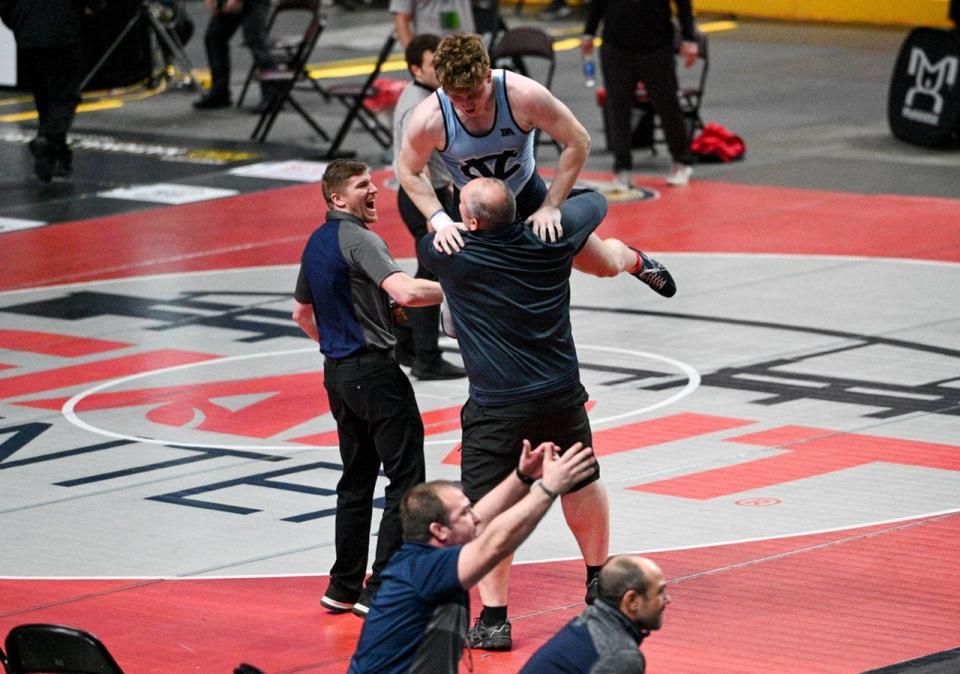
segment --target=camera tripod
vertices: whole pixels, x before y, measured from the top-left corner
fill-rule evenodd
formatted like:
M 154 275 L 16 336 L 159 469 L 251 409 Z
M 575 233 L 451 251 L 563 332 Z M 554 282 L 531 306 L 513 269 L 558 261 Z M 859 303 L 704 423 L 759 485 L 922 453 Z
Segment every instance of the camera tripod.
M 165 65 L 174 64 L 183 75 L 183 85 L 202 92 L 202 88 L 192 75 L 193 66 L 185 52 L 183 44 L 172 27 L 164 22 L 160 17 L 167 15 L 167 21 L 173 17 L 173 10 L 151 0 L 141 0 L 138 8 L 126 25 L 81 82 L 79 89 L 81 92 L 142 18 L 144 18 L 165 54 Z M 151 87 L 156 85 L 155 76 L 151 73 Z

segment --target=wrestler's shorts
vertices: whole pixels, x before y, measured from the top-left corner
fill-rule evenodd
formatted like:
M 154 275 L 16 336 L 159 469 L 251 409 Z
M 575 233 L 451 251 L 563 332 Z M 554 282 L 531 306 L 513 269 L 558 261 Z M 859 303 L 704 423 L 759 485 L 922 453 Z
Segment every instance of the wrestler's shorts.
M 580 385 L 572 396 L 570 392 L 529 402 L 497 407 L 482 407 L 470 398 L 461 410 L 462 438 L 461 477 L 465 494 L 474 503 L 495 487 L 508 475 L 517 468 L 522 449 L 522 441 L 527 438 L 534 448 L 542 442 L 551 441 L 565 450 L 578 441 L 592 447 L 592 433 L 584 404 L 588 398 L 586 393 Z M 571 491 L 576 491 L 599 479 L 599 464 L 595 464 L 594 473 L 576 485 Z

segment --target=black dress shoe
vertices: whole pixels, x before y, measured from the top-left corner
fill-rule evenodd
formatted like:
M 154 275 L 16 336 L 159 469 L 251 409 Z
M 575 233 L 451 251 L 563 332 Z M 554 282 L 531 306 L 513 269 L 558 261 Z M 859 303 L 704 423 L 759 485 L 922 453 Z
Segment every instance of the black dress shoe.
M 68 177 L 72 172 L 73 152 L 65 143 L 57 149 L 56 156 L 52 171 L 54 177 Z
M 442 360 L 440 362 L 429 367 L 424 367 L 414 363 L 410 374 L 420 380 L 438 380 L 455 379 L 465 377 L 466 373 L 464 369 L 446 361 Z
M 232 106 L 229 96 L 227 96 L 216 94 L 208 94 L 203 96 L 199 100 L 194 101 L 193 106 L 196 109 L 219 109 Z
M 37 177 L 44 182 L 50 182 L 52 179 L 54 166 L 56 159 L 56 150 L 47 138 L 39 136 L 29 142 L 28 146 L 35 159 L 34 167 Z

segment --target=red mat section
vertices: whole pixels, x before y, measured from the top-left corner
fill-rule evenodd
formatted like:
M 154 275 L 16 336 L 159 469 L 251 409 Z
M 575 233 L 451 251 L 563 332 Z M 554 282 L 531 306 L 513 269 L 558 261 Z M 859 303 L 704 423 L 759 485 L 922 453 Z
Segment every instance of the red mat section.
M 649 638 L 644 647 L 651 672 L 858 672 L 957 646 L 960 620 L 960 577 L 955 570 L 960 554 L 960 514 L 831 533 L 699 549 L 652 553 L 665 570 L 673 603 L 668 607 L 663 629 Z M 170 674 L 227 672 L 244 660 L 272 674 L 299 672 L 344 672 L 362 623 L 351 615 L 330 616 L 317 602 L 326 584 L 323 577 L 211 580 L 0 580 L 0 633 L 25 622 L 51 622 L 80 625 L 102 638 L 128 673 Z M 470 659 L 477 674 L 517 671 L 536 648 L 582 608 L 582 565 L 577 561 L 516 565 L 511 600 L 515 647 L 511 653 L 471 652 Z
M 699 181 L 695 190 L 664 189 L 663 178 L 640 179 L 663 193 L 659 199 L 640 203 L 613 203 L 599 231 L 602 236 L 615 236 L 653 251 L 723 252 L 853 255 L 960 261 L 960 219 L 956 200 L 887 195 L 865 195 Z M 308 234 L 322 221 L 326 211 L 319 185 L 308 184 L 193 204 L 149 210 L 4 234 L 5 263 L 0 269 L 0 290 L 150 274 L 297 263 Z M 380 221 L 375 227 L 398 257 L 413 256 L 412 239 L 399 218 L 394 191 L 382 188 L 379 199 Z M 923 223 L 923 236 L 904 237 L 904 223 Z M 392 172 L 376 171 L 373 178 L 382 186 Z

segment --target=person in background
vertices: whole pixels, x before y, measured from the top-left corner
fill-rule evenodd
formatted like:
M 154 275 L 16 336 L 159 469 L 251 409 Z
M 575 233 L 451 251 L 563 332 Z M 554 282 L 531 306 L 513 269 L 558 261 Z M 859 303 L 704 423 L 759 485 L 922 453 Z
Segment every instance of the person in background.
M 13 31 L 17 46 L 18 81 L 29 89 L 34 98 L 39 120 L 37 136 L 28 143 L 34 158 L 34 171 L 42 182 L 50 182 L 54 176 L 66 178 L 72 171 L 72 153 L 66 140 L 80 99 L 79 86 L 84 74 L 84 57 L 82 49 L 83 15 L 83 4 L 75 0 L 0 0 L 0 17 Z
M 626 672 L 641 674 L 645 671 L 645 658 L 639 649 L 642 642 L 650 632 L 661 628 L 665 608 L 671 602 L 662 570 L 655 562 L 642 556 L 617 555 L 607 560 L 600 571 L 598 581 L 598 595 L 597 600 L 536 651 L 521 670 L 519 674 L 552 674 L 556 672 L 595 674 L 602 672 Z
M 686 186 L 692 173 L 689 133 L 677 99 L 678 84 L 675 61 L 674 28 L 670 0 L 647 0 L 641 3 L 630 0 L 591 0 L 581 45 L 581 53 L 586 59 L 592 55 L 598 27 L 603 22 L 603 41 L 600 51 L 601 66 L 607 93 L 606 104 L 610 147 L 614 155 L 614 171 L 618 185 L 628 190 L 632 184 L 632 158 L 631 121 L 638 82 L 643 82 L 654 110 L 660 120 L 673 163 L 665 182 L 672 186 Z M 697 61 L 698 54 L 691 0 L 675 0 L 682 39 L 679 51 L 687 69 Z
M 270 11 L 270 0 L 204 0 L 212 15 L 205 31 L 204 41 L 211 75 L 211 88 L 199 99 L 192 104 L 194 108 L 202 110 L 225 108 L 231 105 L 230 81 L 231 73 L 230 40 L 237 30 L 242 27 L 244 42 L 251 51 L 257 67 L 265 69 L 273 68 L 276 64 L 268 45 L 267 25 Z M 261 83 L 261 100 L 253 110 L 261 113 L 269 103 L 271 92 L 269 86 Z
M 471 0 L 390 0 L 389 11 L 393 14 L 396 33 L 402 45 L 407 48 L 414 36 L 425 33 L 442 36 L 456 32 L 473 32 L 475 27 Z
M 443 359 L 438 345 L 440 312 L 439 305 L 407 310 L 408 324 L 397 328 L 398 356 L 401 365 L 411 365 L 411 375 L 423 380 L 451 379 L 465 377 L 465 370 Z M 394 170 L 407 121 L 413 108 L 424 99 L 432 95 L 439 85 L 433 65 L 433 54 L 441 39 L 435 35 L 427 33 L 417 35 L 405 48 L 405 58 L 413 80 L 401 93 L 394 110 L 393 125 L 393 140 Z M 449 214 L 456 214 L 452 177 L 437 153 L 433 153 L 428 163 L 429 178 L 437 198 Z M 426 219 L 401 186 L 398 190 L 398 207 L 402 220 L 417 242 L 428 233 Z M 418 264 L 415 278 L 436 279 L 423 265 Z

